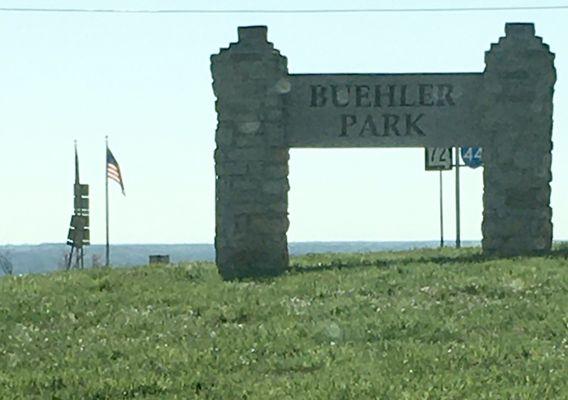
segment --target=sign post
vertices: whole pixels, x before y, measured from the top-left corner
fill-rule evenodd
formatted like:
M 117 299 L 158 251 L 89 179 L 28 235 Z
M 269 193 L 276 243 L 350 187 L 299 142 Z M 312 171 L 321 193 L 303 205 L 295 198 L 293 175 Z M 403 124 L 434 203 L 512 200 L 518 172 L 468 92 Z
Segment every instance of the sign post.
M 440 214 L 440 247 L 444 248 L 444 238 L 443 215 L 443 180 L 442 171 L 447 170 L 451 170 L 453 162 L 452 157 L 452 148 L 425 148 L 425 170 L 430 171 L 435 170 L 439 171 L 439 192 Z
M 461 147 L 463 148 L 455 147 L 456 165 L 456 248 L 461 248 L 460 227 L 460 181 L 459 172 L 460 164 L 459 159 L 460 153 L 465 166 L 475 169 L 483 165 L 482 154 L 482 147 Z
M 443 214 L 443 185 L 442 172 L 440 169 L 439 174 L 439 178 L 440 200 L 440 247 L 443 248 L 444 246 L 444 235 Z
M 66 268 L 70 269 L 72 264 L 73 252 L 76 251 L 76 255 L 75 268 L 84 268 L 84 246 L 90 245 L 89 210 L 89 186 L 84 184 L 79 184 L 79 165 L 76 141 L 75 143 L 75 173 L 74 196 L 74 213 L 71 219 L 70 227 L 68 232 L 67 245 L 71 246 L 71 250 L 67 262 Z
M 456 167 L 455 182 L 456 187 L 455 188 L 456 210 L 456 248 L 461 248 L 460 225 L 460 179 L 459 170 L 460 166 L 459 157 L 460 148 L 456 146 L 455 151 L 456 162 L 455 167 Z

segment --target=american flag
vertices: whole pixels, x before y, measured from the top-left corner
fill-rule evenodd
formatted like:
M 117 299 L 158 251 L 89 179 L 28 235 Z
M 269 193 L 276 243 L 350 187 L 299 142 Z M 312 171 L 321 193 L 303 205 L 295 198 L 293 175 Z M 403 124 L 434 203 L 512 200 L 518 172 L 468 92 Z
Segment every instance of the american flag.
M 107 146 L 107 177 L 113 180 L 118 183 L 121 187 L 123 195 L 125 195 L 124 186 L 120 169 L 119 165 L 114 156 Z

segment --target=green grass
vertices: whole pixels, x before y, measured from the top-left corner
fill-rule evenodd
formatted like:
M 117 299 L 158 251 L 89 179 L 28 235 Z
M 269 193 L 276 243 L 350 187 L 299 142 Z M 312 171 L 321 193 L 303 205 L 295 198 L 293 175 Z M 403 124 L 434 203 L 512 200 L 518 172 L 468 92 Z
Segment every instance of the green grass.
M 342 399 L 568 399 L 568 262 L 564 251 L 548 257 L 495 260 L 482 258 L 476 249 L 454 250 L 447 249 L 392 253 L 337 255 L 312 255 L 294 259 L 290 272 L 281 277 L 264 281 L 222 282 L 213 264 L 199 263 L 169 267 L 147 267 L 132 269 L 102 269 L 0 278 L 0 399 Z

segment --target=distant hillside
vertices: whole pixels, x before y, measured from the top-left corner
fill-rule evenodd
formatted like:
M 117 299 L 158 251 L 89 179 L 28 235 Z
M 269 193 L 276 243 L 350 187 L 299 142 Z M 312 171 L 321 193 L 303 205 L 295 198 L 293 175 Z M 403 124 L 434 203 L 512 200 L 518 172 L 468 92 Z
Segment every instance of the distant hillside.
M 152 254 L 169 254 L 172 262 L 203 260 L 212 261 L 214 257 L 214 250 L 212 244 L 181 244 L 171 245 L 149 244 L 137 245 L 112 245 L 111 250 L 111 261 L 114 266 L 125 266 L 144 265 L 148 263 L 148 256 Z M 63 244 L 41 244 L 36 245 L 0 246 L 0 251 L 9 255 L 14 265 L 14 273 L 19 274 L 48 272 L 61 268 L 64 264 L 64 257 L 70 248 Z M 86 266 L 91 267 L 94 261 L 104 265 L 105 245 L 93 245 L 86 248 L 85 257 Z
M 213 244 L 122 244 L 111 246 L 111 263 L 115 266 L 127 266 L 146 265 L 148 261 L 148 256 L 154 254 L 170 254 L 171 262 L 176 263 L 187 261 L 214 261 L 215 255 Z M 69 252 L 69 247 L 63 244 L 40 244 L 34 245 L 0 246 L 0 252 L 9 254 L 13 262 L 15 274 L 39 273 L 56 270 L 64 265 L 64 255 Z M 311 253 L 335 253 L 366 252 L 390 250 L 405 250 L 436 247 L 440 244 L 434 241 L 380 242 L 373 242 L 357 241 L 355 242 L 294 242 L 289 245 L 291 255 L 301 255 Z M 86 248 L 85 262 L 87 267 L 92 266 L 94 260 L 104 264 L 105 245 L 93 245 Z M 478 246 L 479 242 L 470 241 L 464 242 L 464 246 Z

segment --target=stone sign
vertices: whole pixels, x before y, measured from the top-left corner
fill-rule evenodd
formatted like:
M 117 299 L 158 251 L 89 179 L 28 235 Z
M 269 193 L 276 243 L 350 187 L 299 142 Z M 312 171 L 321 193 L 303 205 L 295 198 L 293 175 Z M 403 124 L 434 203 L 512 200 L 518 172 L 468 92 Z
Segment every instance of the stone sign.
M 315 75 L 289 75 L 291 89 L 284 102 L 287 111 L 286 126 L 287 141 L 290 147 L 440 147 L 467 142 L 477 143 L 479 121 L 475 119 L 475 110 L 482 74 L 356 74 Z M 459 125 L 460 132 L 455 131 Z
M 216 136 L 216 262 L 224 279 L 280 274 L 288 267 L 287 229 L 289 225 L 287 208 L 289 148 L 298 147 L 482 147 L 484 152 L 483 253 L 504 256 L 549 252 L 552 241 L 550 197 L 552 133 L 552 95 L 555 81 L 554 56 L 535 33 L 533 24 L 506 24 L 506 35 L 485 54 L 486 69 L 480 73 L 405 74 L 288 74 L 286 58 L 267 41 L 267 28 L 262 26 L 239 27 L 239 40 L 212 57 L 212 71 L 218 121 Z

